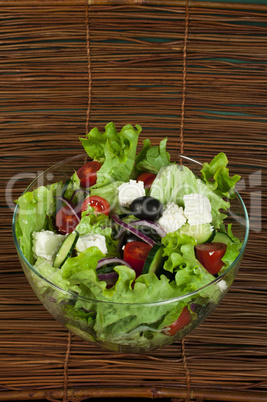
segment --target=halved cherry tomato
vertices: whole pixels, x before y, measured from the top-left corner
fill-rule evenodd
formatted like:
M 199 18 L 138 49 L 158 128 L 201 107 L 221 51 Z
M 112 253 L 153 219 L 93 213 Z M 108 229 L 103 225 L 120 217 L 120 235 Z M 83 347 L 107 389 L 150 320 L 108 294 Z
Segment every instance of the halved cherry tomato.
M 144 183 L 144 187 L 150 189 L 151 186 L 156 176 L 157 175 L 152 173 L 146 172 L 141 174 L 137 177 L 137 181 L 143 181 Z
M 83 212 L 87 211 L 88 205 L 89 205 L 94 208 L 94 209 L 96 212 L 104 214 L 108 216 L 110 211 L 110 206 L 109 202 L 101 197 L 97 196 L 88 196 L 83 202 L 81 208 L 81 212 Z
M 124 248 L 123 258 L 135 271 L 137 276 L 141 275 L 144 265 L 146 259 L 152 247 L 148 244 L 140 241 L 134 241 L 127 243 Z
M 218 273 L 220 271 L 224 264 L 221 259 L 224 255 L 226 251 L 227 245 L 223 243 L 215 242 L 213 243 L 206 243 L 200 244 L 196 246 L 195 247 L 196 256 L 200 263 L 206 268 L 208 272 L 214 275 Z
M 177 320 L 170 325 L 171 326 L 166 327 L 162 330 L 166 335 L 173 336 L 180 330 L 189 324 L 191 320 L 190 313 L 187 307 L 185 306 L 182 311 L 180 315 Z
M 56 217 L 56 226 L 58 230 L 61 234 L 66 234 L 70 233 L 75 229 L 79 222 L 79 221 L 68 206 L 64 206 L 57 212 Z
M 100 169 L 101 165 L 98 161 L 91 161 L 81 167 L 77 172 L 78 178 L 79 176 L 81 186 L 85 188 L 92 186 L 96 183 L 97 179 L 97 171 Z

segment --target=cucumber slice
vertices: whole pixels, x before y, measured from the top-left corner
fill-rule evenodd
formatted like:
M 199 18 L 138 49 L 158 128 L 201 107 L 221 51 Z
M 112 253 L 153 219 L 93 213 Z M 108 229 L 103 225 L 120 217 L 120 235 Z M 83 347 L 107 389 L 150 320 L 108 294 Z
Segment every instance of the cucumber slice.
M 233 243 L 233 241 L 226 233 L 218 232 L 217 232 L 214 237 L 213 242 L 217 242 L 226 244 L 227 245 Z
M 58 268 L 60 268 L 64 263 L 68 257 L 70 257 L 73 251 L 79 237 L 79 233 L 75 231 L 74 231 L 68 235 L 62 244 L 56 255 L 53 263 L 53 267 Z
M 154 273 L 158 276 L 162 268 L 163 264 L 163 250 L 164 250 L 163 246 L 157 244 L 152 247 L 146 259 L 142 272 L 142 274 L 153 273 Z
M 214 228 L 210 223 L 206 223 L 197 225 L 190 225 L 187 223 L 179 229 L 179 233 L 191 236 L 195 238 L 197 242 L 197 244 L 199 244 L 207 242 L 212 242 L 216 234 L 216 230 Z

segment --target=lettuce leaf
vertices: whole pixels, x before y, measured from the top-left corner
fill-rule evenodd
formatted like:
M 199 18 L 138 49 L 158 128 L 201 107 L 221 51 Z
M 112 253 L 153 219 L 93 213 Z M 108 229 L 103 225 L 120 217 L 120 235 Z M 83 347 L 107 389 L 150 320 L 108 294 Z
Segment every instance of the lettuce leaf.
M 147 139 L 143 141 L 143 148 L 136 157 L 135 162 L 135 169 L 136 175 L 143 172 L 158 173 L 161 168 L 169 165 L 170 161 L 170 154 L 166 150 L 167 138 L 166 138 L 160 142 L 159 146 L 151 146 L 151 142 Z
M 195 240 L 186 235 L 181 235 L 178 231 L 168 234 L 161 240 L 165 246 L 164 255 L 168 257 L 164 265 L 164 269 L 171 272 L 175 275 L 175 282 L 179 293 L 185 295 L 189 293 L 194 292 L 200 289 L 197 297 L 207 298 L 215 303 L 221 298 L 221 290 L 215 285 L 208 288 L 201 289 L 210 283 L 214 280 L 214 276 L 208 272 L 202 264 L 196 259 L 194 247 L 195 247 Z
M 70 282 L 65 278 L 63 278 L 61 269 L 53 267 L 48 261 L 41 257 L 38 257 L 38 258 L 34 266 L 35 269 L 45 278 L 55 285 L 61 288 L 61 289 L 68 290 L 70 289 Z M 48 283 L 46 286 L 45 282 L 40 280 L 39 289 L 40 289 L 42 293 L 50 287 Z
M 180 252 L 184 260 L 183 264 L 179 266 L 179 268 L 176 272 L 175 277 L 176 285 L 186 294 L 195 291 L 208 284 L 214 280 L 214 276 L 208 272 L 196 258 L 193 244 L 186 244 L 181 246 Z
M 80 235 L 81 234 L 85 234 L 91 232 L 91 227 L 95 225 L 97 226 L 101 225 L 102 226 L 109 225 L 110 220 L 108 216 L 104 214 L 96 212 L 94 208 L 89 204 L 87 206 L 87 210 L 82 212 L 81 215 L 81 220 L 79 224 L 77 225 L 76 230 L 78 227 Z M 82 218 L 87 218 L 85 219 Z
M 182 234 L 178 231 L 167 234 L 162 240 L 164 247 L 165 245 L 163 256 L 167 257 L 167 258 L 164 264 L 164 269 L 175 274 L 175 282 L 181 293 L 185 294 L 196 290 L 211 282 L 214 278 L 200 263 L 196 258 L 194 248 L 196 242 L 194 238 L 190 236 Z
M 220 153 L 214 157 L 210 163 L 204 163 L 201 171 L 202 175 L 201 177 L 202 179 L 210 189 L 216 192 L 216 194 L 230 198 L 234 198 L 235 195 L 233 191 L 237 182 L 240 180 L 241 176 L 237 175 L 230 177 L 229 174 L 229 169 L 226 167 L 228 163 L 228 159 L 224 153 Z
M 148 326 L 158 330 L 161 322 L 167 314 L 175 308 L 178 312 L 181 308 L 178 303 L 157 305 L 148 307 L 138 304 L 172 298 L 179 296 L 179 292 L 175 284 L 170 282 L 163 274 L 160 279 L 154 274 L 148 274 L 139 276 L 135 282 L 134 288 L 132 285 L 135 279 L 135 272 L 131 269 L 125 266 L 118 266 L 113 269 L 118 273 L 119 277 L 114 287 L 107 289 L 105 282 L 99 281 L 94 270 L 81 272 L 74 275 L 69 279 L 72 285 L 80 284 L 81 295 L 88 298 L 116 303 L 119 304 L 96 303 L 79 300 L 77 307 L 91 310 L 94 304 L 97 312 L 94 328 L 99 339 L 114 339 L 127 338 L 128 334 L 141 326 Z M 177 311 L 177 318 L 179 314 Z
M 214 278 L 203 268 L 198 266 L 198 262 L 192 257 L 186 259 L 187 253 L 194 254 L 193 249 L 183 249 L 186 245 L 180 246 L 181 256 L 185 262 L 175 274 L 175 280 L 169 280 L 164 274 L 159 278 L 153 273 L 142 275 L 135 280 L 135 272 L 131 269 L 125 266 L 118 266 L 114 268 L 119 277 L 115 285 L 111 288 L 107 289 L 105 282 L 99 280 L 94 270 L 79 272 L 73 275 L 70 279 L 71 285 L 75 286 L 79 285 L 80 295 L 93 301 L 80 299 L 75 306 L 77 308 L 82 308 L 88 311 L 95 309 L 96 313 L 95 323 L 93 328 L 96 333 L 98 338 L 104 340 L 113 340 L 122 341 L 126 344 L 140 338 L 145 343 L 147 335 L 150 340 L 157 334 L 160 334 L 162 328 L 173 323 L 174 317 L 177 319 L 183 308 L 191 298 L 187 298 L 181 301 L 152 306 L 147 307 L 141 304 L 170 299 L 185 295 L 190 291 L 196 290 L 212 281 Z M 99 300 L 113 303 L 104 303 L 94 302 L 94 300 Z
M 111 122 L 105 126 L 105 133 L 100 133 L 97 128 L 92 129 L 88 134 L 86 139 L 80 138 L 83 146 L 88 155 L 93 159 L 98 161 L 103 164 L 97 173 L 97 182 L 92 188 L 98 188 L 116 181 L 128 182 L 130 178 L 134 165 L 138 140 L 139 135 L 142 129 L 138 124 L 135 129 L 129 124 L 123 127 L 121 131 L 117 132 L 115 124 Z
M 234 262 L 234 261 L 238 256 L 243 243 L 236 237 L 234 235 L 232 231 L 232 224 L 228 224 L 227 231 L 228 236 L 231 238 L 233 242 L 229 242 L 227 245 L 227 248 L 222 260 L 226 265 L 223 269 L 224 270 Z
M 206 185 L 200 178 L 196 177 L 194 173 L 188 168 L 184 166 L 173 164 L 161 169 L 154 181 L 151 187 L 150 195 L 153 197 L 158 199 L 165 205 L 169 202 L 173 202 L 180 206 L 184 207 L 183 196 L 192 193 L 198 193 L 206 196 L 210 201 L 212 209 L 212 222 L 215 227 L 219 227 L 226 215 L 220 212 L 220 209 L 226 210 L 230 207 L 230 203 L 225 201 L 208 187 Z
M 94 246 L 85 250 L 78 255 L 74 257 L 68 258 L 61 268 L 62 278 L 69 279 L 73 275 L 78 272 L 91 270 L 95 269 L 99 260 L 105 256 L 98 247 Z
M 34 263 L 34 259 L 32 249 L 32 233 L 35 231 L 39 231 L 42 229 L 46 230 L 47 229 L 51 230 L 51 223 L 49 217 L 55 214 L 56 203 L 55 200 L 55 196 L 61 194 L 62 188 L 62 182 L 46 186 L 42 186 L 36 189 L 31 192 L 27 192 L 18 198 L 15 202 L 18 204 L 19 210 L 18 220 L 16 224 L 16 234 L 22 251 L 27 260 L 32 264 Z

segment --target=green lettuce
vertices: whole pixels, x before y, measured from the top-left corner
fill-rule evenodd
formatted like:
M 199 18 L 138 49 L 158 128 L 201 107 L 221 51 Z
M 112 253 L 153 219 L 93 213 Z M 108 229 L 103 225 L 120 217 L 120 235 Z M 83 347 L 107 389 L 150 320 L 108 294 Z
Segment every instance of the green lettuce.
M 48 261 L 41 257 L 38 257 L 38 258 L 34 266 L 34 267 L 39 273 L 41 275 L 52 283 L 60 288 L 65 290 L 69 290 L 70 288 L 70 282 L 65 278 L 63 278 L 61 269 L 53 267 Z M 39 288 L 40 288 L 42 293 L 49 288 L 50 288 L 50 284 L 45 284 L 43 280 L 40 284 Z
M 166 150 L 167 138 L 166 138 L 160 142 L 159 146 L 151 146 L 151 143 L 149 139 L 144 140 L 142 149 L 136 157 L 135 162 L 135 169 L 136 175 L 143 172 L 158 173 L 161 168 L 169 165 L 170 161 L 170 154 Z
M 100 259 L 106 256 L 101 252 L 99 248 L 94 246 L 83 251 L 78 255 L 74 257 L 68 258 L 61 268 L 62 278 L 69 279 L 73 275 L 78 272 L 92 270 L 96 268 L 97 264 Z
M 224 270 L 233 263 L 234 260 L 238 257 L 240 250 L 242 246 L 242 242 L 236 237 L 234 235 L 232 231 L 232 224 L 228 224 L 227 230 L 225 230 L 225 231 L 232 241 L 227 244 L 227 248 L 222 260 L 226 266 L 222 269 Z
M 175 279 L 176 285 L 179 289 L 180 293 L 185 294 L 196 290 L 211 282 L 214 278 L 200 263 L 196 258 L 194 248 L 196 241 L 193 237 L 179 233 L 179 231 L 168 233 L 162 240 L 164 247 L 163 255 L 166 259 L 164 265 L 164 269 L 175 274 Z
M 36 189 L 31 192 L 27 192 L 18 198 L 15 202 L 18 204 L 19 210 L 18 220 L 16 224 L 16 233 L 22 252 L 28 261 L 33 264 L 34 260 L 32 249 L 32 233 L 36 231 L 51 229 L 51 222 L 50 217 L 54 215 L 56 206 L 55 196 L 61 195 L 62 189 L 62 182 L 46 186 L 42 186 Z
M 89 203 L 86 210 L 81 213 L 81 218 L 82 218 L 79 224 L 78 224 L 76 228 L 79 228 L 79 232 L 85 232 L 82 234 L 86 234 L 86 229 L 89 233 L 91 231 L 91 227 L 95 225 L 97 226 L 102 225 L 100 226 L 108 225 L 110 221 L 108 216 L 104 214 L 95 211 L 95 210 Z M 86 219 L 82 219 L 85 218 L 86 216 Z
M 165 256 L 166 260 L 164 264 L 164 269 L 171 272 L 174 276 L 175 283 L 179 294 L 184 295 L 200 290 L 197 297 L 207 298 L 215 303 L 217 303 L 220 299 L 222 294 L 219 288 L 215 285 L 206 289 L 205 286 L 212 282 L 214 278 L 196 258 L 194 249 L 196 242 L 192 237 L 185 235 L 181 235 L 178 231 L 167 234 L 162 240 L 162 242 L 165 246 L 163 255 Z
M 179 288 L 182 291 L 186 294 L 195 291 L 208 284 L 214 280 L 214 276 L 208 272 L 196 258 L 193 244 L 183 244 L 180 251 L 184 261 L 179 267 L 176 271 L 175 278 L 176 284 Z
M 96 318 L 94 329 L 99 339 L 110 339 L 126 338 L 130 333 L 138 328 L 142 326 L 159 331 L 160 324 L 165 320 L 169 325 L 172 321 L 172 317 L 167 321 L 166 316 L 176 308 L 177 318 L 182 307 L 176 302 L 169 304 L 165 304 L 146 307 L 138 304 L 174 298 L 180 295 L 179 291 L 175 285 L 168 280 L 166 276 L 162 275 L 160 279 L 153 273 L 140 276 L 136 279 L 134 286 L 135 272 L 131 269 L 125 266 L 118 266 L 113 269 L 118 273 L 119 277 L 115 285 L 109 289 L 106 288 L 106 283 L 98 280 L 96 273 L 94 270 L 79 272 L 70 278 L 71 285 L 79 285 L 80 289 L 80 296 L 91 299 L 112 302 L 114 303 L 97 303 L 80 300 L 76 306 L 78 308 L 82 307 L 87 310 L 96 309 Z
M 185 166 L 174 164 L 161 169 L 154 181 L 151 187 L 150 195 L 153 197 L 158 199 L 165 205 L 169 202 L 173 202 L 180 206 L 184 207 L 183 196 L 187 194 L 198 193 L 206 196 L 210 201 L 212 209 L 212 222 L 215 227 L 219 227 L 226 215 L 220 212 L 220 209 L 226 210 L 230 207 L 230 203 L 225 201 L 218 195 L 214 192 L 199 178 L 188 168 Z
M 233 190 L 234 190 L 236 183 L 240 180 L 241 176 L 237 175 L 230 177 L 229 174 L 229 169 L 226 167 L 228 163 L 228 159 L 224 153 L 220 153 L 214 157 L 210 163 L 204 163 L 201 171 L 202 175 L 201 177 L 202 179 L 210 189 L 216 192 L 216 194 L 230 198 L 233 198 L 235 195 Z
M 96 127 L 90 131 L 85 139 L 81 138 L 80 139 L 85 150 L 92 159 L 99 161 L 102 165 L 97 174 L 97 182 L 92 188 L 98 188 L 116 181 L 128 182 L 134 167 L 138 138 L 142 128 L 138 124 L 135 129 L 129 124 L 123 127 L 119 133 L 117 131 L 114 123 L 111 122 L 105 126 L 105 133 L 100 133 Z

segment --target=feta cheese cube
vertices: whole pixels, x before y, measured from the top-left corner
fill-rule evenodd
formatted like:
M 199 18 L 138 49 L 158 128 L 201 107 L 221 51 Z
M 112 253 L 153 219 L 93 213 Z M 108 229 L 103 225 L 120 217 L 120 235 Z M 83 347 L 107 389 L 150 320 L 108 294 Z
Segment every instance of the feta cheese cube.
M 159 219 L 157 223 L 168 233 L 173 232 L 177 230 L 186 223 L 186 219 L 184 215 L 183 208 L 178 206 L 178 205 L 173 202 L 167 204 L 160 219 Z
M 127 207 L 131 204 L 133 200 L 140 197 L 145 196 L 145 193 L 144 182 L 140 181 L 137 182 L 136 180 L 130 180 L 129 182 L 121 184 L 118 188 L 119 194 L 118 199 L 119 197 L 119 204 L 122 206 Z
M 188 221 L 189 225 L 197 225 L 207 223 L 212 223 L 211 206 L 209 199 L 205 196 L 201 194 L 195 193 L 191 193 L 193 194 L 184 195 L 183 199 L 185 207 L 184 210 L 184 214 Z
M 46 230 L 42 230 L 39 232 L 33 232 L 32 237 L 33 241 L 33 245 L 32 249 L 34 258 L 42 257 L 52 264 L 56 255 L 61 245 L 65 238 L 65 235 L 57 234 L 51 231 Z
M 98 247 L 103 254 L 107 254 L 108 250 L 107 252 L 106 241 L 105 236 L 98 234 L 90 233 L 92 234 L 89 234 L 83 235 L 79 237 L 77 242 L 75 248 L 78 254 L 87 249 L 94 246 Z

